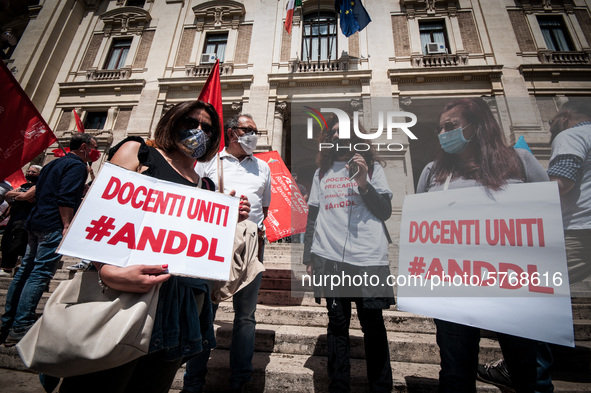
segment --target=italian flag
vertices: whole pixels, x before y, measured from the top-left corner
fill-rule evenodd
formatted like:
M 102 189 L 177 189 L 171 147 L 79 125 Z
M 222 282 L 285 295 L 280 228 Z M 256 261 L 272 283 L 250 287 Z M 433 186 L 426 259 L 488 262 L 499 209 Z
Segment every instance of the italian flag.
M 284 24 L 286 31 L 287 31 L 289 35 L 291 32 L 293 17 L 294 10 L 296 6 L 301 6 L 301 0 L 288 0 L 287 11 L 286 19 Z

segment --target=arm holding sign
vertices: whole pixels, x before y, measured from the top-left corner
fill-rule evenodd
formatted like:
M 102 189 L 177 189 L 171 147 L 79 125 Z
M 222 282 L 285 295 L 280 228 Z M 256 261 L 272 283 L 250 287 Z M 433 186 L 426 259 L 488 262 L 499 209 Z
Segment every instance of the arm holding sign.
M 166 273 L 168 265 L 135 265 L 122 268 L 114 265 L 103 264 L 95 262 L 95 266 L 100 273 L 101 279 L 106 286 L 113 289 L 121 291 L 137 293 L 146 293 L 154 286 L 168 280 L 171 275 Z

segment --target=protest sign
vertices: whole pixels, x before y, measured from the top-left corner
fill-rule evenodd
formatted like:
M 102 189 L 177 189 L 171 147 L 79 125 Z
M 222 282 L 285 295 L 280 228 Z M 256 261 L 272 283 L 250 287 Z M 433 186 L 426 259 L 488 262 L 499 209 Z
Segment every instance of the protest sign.
M 269 166 L 271 171 L 272 189 L 272 196 L 267 218 L 264 222 L 266 230 L 267 239 L 272 242 L 287 236 L 305 232 L 308 210 L 308 206 L 291 174 L 285 165 L 277 151 L 271 151 L 254 155 L 258 158 L 266 162 Z
M 227 280 L 232 259 L 233 244 L 238 215 L 239 199 L 225 195 L 152 178 L 106 162 L 95 180 L 58 250 L 62 254 L 120 266 L 143 264 L 169 264 L 169 273 L 219 280 Z
M 458 189 L 407 196 L 404 202 L 401 224 L 398 285 L 398 305 L 400 309 L 444 320 L 562 345 L 574 346 L 572 315 L 561 212 L 557 186 L 555 182 L 507 185 L 504 191 L 493 192 L 482 187 Z

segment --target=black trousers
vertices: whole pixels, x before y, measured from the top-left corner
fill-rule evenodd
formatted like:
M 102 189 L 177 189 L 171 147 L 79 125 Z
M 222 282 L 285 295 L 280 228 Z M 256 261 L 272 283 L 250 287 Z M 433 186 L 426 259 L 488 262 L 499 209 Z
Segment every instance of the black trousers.
M 439 377 L 439 393 L 476 393 L 476 380 L 480 335 L 480 329 L 468 326 L 436 319 L 437 335 L 436 334 L 437 343 L 440 349 L 441 363 L 441 369 Z M 536 390 L 537 366 L 536 358 L 538 345 L 536 341 L 497 332 L 499 342 L 513 385 L 518 393 L 532 393 Z
M 352 301 L 356 303 L 357 311 L 364 336 L 365 355 L 370 392 L 391 392 L 393 384 L 387 335 L 381 309 L 371 309 L 363 308 L 363 298 L 327 298 L 327 305 L 329 321 L 327 330 L 328 374 L 330 379 L 329 392 L 340 393 L 350 392 L 350 348 L 349 331 Z
M 94 373 L 79 376 L 64 378 L 60 387 L 59 393 L 141 393 L 168 393 L 177 371 L 181 364 L 182 359 L 170 362 L 164 360 L 164 351 L 159 351 L 144 356 L 118 367 Z
M 25 227 L 26 220 L 11 220 L 6 225 L 1 244 L 2 252 L 2 256 L 1 269 L 13 269 L 15 266 L 19 256 L 24 256 L 28 241 L 28 233 Z

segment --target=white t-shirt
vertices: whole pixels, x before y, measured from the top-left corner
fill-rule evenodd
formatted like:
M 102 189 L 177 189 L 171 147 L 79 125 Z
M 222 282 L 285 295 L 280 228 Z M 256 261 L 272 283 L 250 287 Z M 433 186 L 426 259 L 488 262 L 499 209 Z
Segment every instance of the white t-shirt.
M 232 190 L 236 190 L 236 196 L 246 195 L 251 205 L 251 210 L 249 214 L 249 220 L 255 222 L 261 229 L 264 218 L 263 211 L 263 207 L 269 207 L 271 200 L 271 173 L 268 164 L 252 155 L 246 156 L 241 162 L 225 150 L 220 153 L 220 157 L 223 167 L 224 181 L 224 190 L 226 193 Z M 201 176 L 210 178 L 218 188 L 217 162 L 217 158 L 215 157 L 207 163 L 198 162 L 195 168 L 196 173 Z
M 560 155 L 574 155 L 583 159 L 583 175 L 580 181 L 575 184 L 571 190 L 561 196 L 562 211 L 564 228 L 572 230 L 591 229 L 591 125 L 581 125 L 565 130 L 557 135 L 552 144 L 552 149 L 550 163 L 556 157 Z
M 357 182 L 348 180 L 348 172 L 343 161 L 336 161 L 320 180 L 319 169 L 315 173 L 308 203 L 319 208 L 319 212 L 315 224 L 314 237 L 311 252 L 326 259 L 347 263 L 359 266 L 373 266 L 388 265 L 388 258 L 387 254 L 388 244 L 382 222 L 369 210 L 358 191 Z M 384 170 L 379 163 L 375 163 L 372 175 L 369 181 L 379 194 L 388 194 L 392 199 L 392 193 L 388 185 Z

